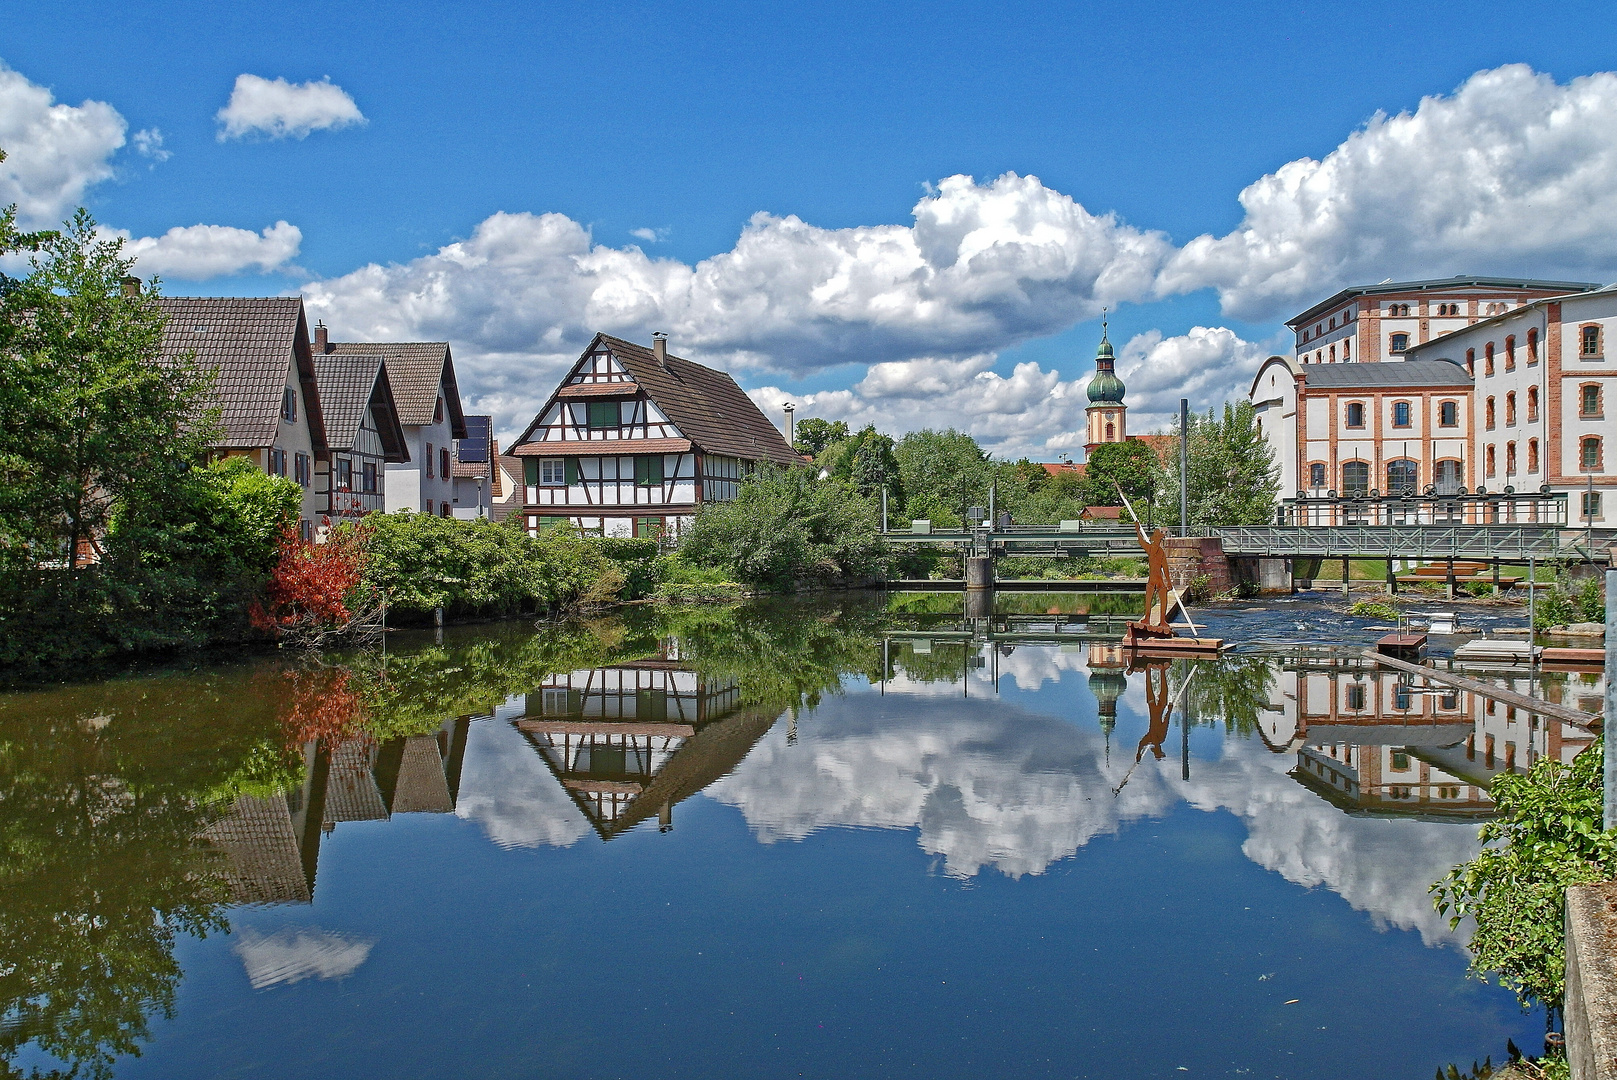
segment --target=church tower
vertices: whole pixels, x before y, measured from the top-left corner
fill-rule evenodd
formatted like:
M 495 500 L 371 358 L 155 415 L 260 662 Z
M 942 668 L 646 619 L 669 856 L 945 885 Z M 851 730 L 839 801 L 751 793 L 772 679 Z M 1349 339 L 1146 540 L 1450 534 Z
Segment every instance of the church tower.
M 1115 357 L 1113 348 L 1107 337 L 1106 325 L 1103 319 L 1103 335 L 1096 354 L 1096 372 L 1087 385 L 1087 395 L 1091 403 L 1087 408 L 1087 433 L 1086 452 L 1093 452 L 1100 444 L 1126 441 L 1126 406 L 1123 402 L 1125 387 L 1114 371 Z

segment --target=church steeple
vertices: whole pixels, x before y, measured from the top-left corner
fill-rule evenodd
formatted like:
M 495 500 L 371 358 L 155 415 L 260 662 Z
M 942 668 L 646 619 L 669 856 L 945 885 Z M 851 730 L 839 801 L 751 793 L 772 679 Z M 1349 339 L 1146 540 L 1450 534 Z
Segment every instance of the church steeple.
M 1086 451 L 1092 451 L 1102 443 L 1126 441 L 1126 407 L 1124 403 L 1125 385 L 1115 373 L 1115 355 L 1113 347 L 1109 341 L 1107 324 L 1103 313 L 1103 334 L 1095 357 L 1096 372 L 1087 385 L 1087 395 L 1091 403 L 1086 410 L 1088 423 Z

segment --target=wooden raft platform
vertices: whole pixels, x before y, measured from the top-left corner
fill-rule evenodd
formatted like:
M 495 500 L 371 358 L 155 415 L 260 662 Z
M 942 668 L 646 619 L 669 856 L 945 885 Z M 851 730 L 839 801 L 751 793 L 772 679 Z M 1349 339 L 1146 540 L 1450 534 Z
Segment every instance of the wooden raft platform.
M 1377 640 L 1377 651 L 1382 654 L 1407 659 L 1416 659 L 1427 644 L 1427 635 L 1423 633 L 1389 633 Z
M 1136 637 L 1125 641 L 1125 645 L 1133 655 L 1171 658 L 1185 656 L 1216 656 L 1223 647 L 1223 640 L 1214 638 L 1158 637 Z
M 1605 664 L 1605 650 L 1600 648 L 1545 647 L 1540 650 L 1539 657 L 1541 666 L 1558 670 L 1577 671 L 1602 671 Z

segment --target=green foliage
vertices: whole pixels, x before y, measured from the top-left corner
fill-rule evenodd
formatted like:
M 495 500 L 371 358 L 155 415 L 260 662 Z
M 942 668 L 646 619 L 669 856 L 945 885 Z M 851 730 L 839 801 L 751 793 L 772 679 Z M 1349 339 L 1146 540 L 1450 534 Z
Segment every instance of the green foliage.
M 113 508 L 102 563 L 71 572 L 60 568 L 20 569 L 0 577 L 0 664 L 31 669 L 123 652 L 201 646 L 214 642 L 241 640 L 249 634 L 245 613 L 276 558 L 278 530 L 301 508 L 302 490 L 290 480 L 268 476 L 245 458 L 233 458 L 206 468 L 191 468 L 174 476 L 166 487 L 131 494 Z
M 1385 602 L 1366 600 L 1360 600 L 1352 604 L 1348 610 L 1348 614 L 1354 617 L 1389 622 L 1395 622 L 1402 616 L 1402 612 L 1395 606 Z
M 903 505 L 905 488 L 891 437 L 880 433 L 870 424 L 856 434 L 830 445 L 815 461 L 832 476 L 846 483 L 861 496 L 878 500 L 884 488 L 889 491 L 889 508 Z
M 893 447 L 903 489 L 908 495 L 904 512 L 909 519 L 931 519 L 937 526 L 957 528 L 966 520 L 967 509 L 972 506 L 987 507 L 989 487 L 995 473 L 993 463 L 970 435 L 951 428 L 941 432 L 929 429 L 909 433 Z
M 608 557 L 600 541 L 582 538 L 568 528 L 549 529 L 536 538 L 486 519 L 468 520 L 410 513 L 372 515 L 365 520 L 374 527 L 365 572 L 365 583 L 386 595 L 391 610 L 408 618 L 427 616 L 440 606 L 451 615 L 511 615 L 582 602 L 614 600 L 625 583 L 625 576 Z
M 122 288 L 133 262 L 122 255 L 122 240 L 101 238 L 90 215 L 81 209 L 61 233 L 44 240 L 27 279 L 0 298 L 0 314 L 6 327 L 5 378 L 0 379 L 0 564 L 23 569 L 64 559 L 76 566 L 80 544 L 103 536 L 117 503 L 157 499 L 182 479 L 209 446 L 214 414 L 207 408 L 213 375 L 192 362 L 161 359 L 162 317 L 153 288 L 131 297 Z
M 1192 527 L 1270 523 L 1273 519 L 1275 502 L 1279 492 L 1279 471 L 1272 448 L 1259 430 L 1255 410 L 1245 400 L 1224 405 L 1222 418 L 1210 409 L 1206 416 L 1191 416 L 1188 462 L 1188 509 Z M 1163 522 L 1179 525 L 1178 444 L 1176 439 L 1169 456 L 1161 498 Z
M 640 538 L 595 537 L 588 540 L 589 545 L 595 548 L 614 565 L 625 581 L 620 591 L 620 598 L 626 600 L 642 599 L 654 593 L 661 579 L 659 546 L 657 540 Z
M 1606 880 L 1617 870 L 1617 832 L 1602 832 L 1603 743 L 1598 739 L 1567 766 L 1551 758 L 1540 758 L 1525 775 L 1501 774 L 1494 779 L 1490 792 L 1500 815 L 1483 826 L 1479 835 L 1486 847 L 1474 860 L 1460 865 L 1433 887 L 1437 911 L 1450 915 L 1452 927 L 1469 915 L 1476 923 L 1470 943 L 1473 971 L 1485 978 L 1489 973 L 1515 992 L 1525 1005 L 1535 1001 L 1559 1009 L 1564 994 L 1564 899 L 1567 886 Z
M 663 557 L 658 564 L 658 585 L 654 594 L 657 600 L 668 602 L 697 602 L 712 603 L 733 601 L 741 598 L 742 588 L 738 583 L 731 580 L 718 568 L 695 565 L 677 555 Z
M 787 591 L 801 582 L 838 583 L 883 573 L 886 565 L 885 546 L 879 534 L 879 511 L 872 500 L 859 496 L 835 479 L 818 479 L 810 469 L 781 470 L 766 466 L 745 480 L 735 500 L 704 505 L 679 549 L 680 558 L 693 565 L 723 570 L 742 584 Z
M 1543 631 L 1552 627 L 1581 622 L 1605 624 L 1605 604 L 1603 575 L 1590 576 L 1579 585 L 1574 585 L 1569 574 L 1563 568 L 1557 571 L 1554 585 L 1548 589 L 1536 589 L 1534 600 L 1534 630 Z
M 1148 443 L 1136 440 L 1127 440 L 1122 442 L 1101 444 L 1089 454 L 1083 475 L 1078 484 L 1078 494 L 1086 506 L 1123 506 L 1123 494 L 1133 503 L 1155 502 L 1161 483 L 1161 467 L 1155 452 Z M 1146 508 L 1136 505 L 1136 511 L 1144 520 Z
M 820 418 L 806 417 L 796 423 L 794 434 L 794 449 L 801 453 L 816 459 L 828 448 L 848 438 L 850 433 L 848 425 L 842 421 L 831 422 Z

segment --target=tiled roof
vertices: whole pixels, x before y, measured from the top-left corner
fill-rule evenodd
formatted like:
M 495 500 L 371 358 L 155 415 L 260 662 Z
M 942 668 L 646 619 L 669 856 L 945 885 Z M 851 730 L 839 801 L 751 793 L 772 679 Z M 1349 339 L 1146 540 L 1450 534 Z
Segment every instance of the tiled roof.
M 200 834 L 224 855 L 222 870 L 233 903 L 311 903 L 312 883 L 306 874 L 294 824 L 284 795 L 254 796 L 239 795 L 226 813 Z
M 366 411 L 371 411 L 384 447 L 385 461 L 402 462 L 409 460 L 405 439 L 397 418 L 387 370 L 382 356 L 315 352 L 313 358 L 327 433 L 327 441 L 332 449 L 352 451 Z
M 158 305 L 167 318 L 162 341 L 163 356 L 177 358 L 191 351 L 202 366 L 217 370 L 216 396 L 221 409 L 221 433 L 217 445 L 229 448 L 254 448 L 272 445 L 279 431 L 281 403 L 290 364 L 296 359 L 316 450 L 324 451 L 326 438 L 301 297 L 235 298 L 158 297 Z
M 401 423 L 410 426 L 432 424 L 439 388 L 444 385 L 453 438 L 466 437 L 463 413 L 449 344 L 444 342 L 370 343 L 332 342 L 327 346 L 330 352 L 381 356 L 387 360 L 389 375 Z
M 1413 280 L 1400 282 L 1388 281 L 1377 284 L 1347 288 L 1314 305 L 1286 324 L 1293 327 L 1309 321 L 1354 297 L 1425 292 L 1446 292 L 1464 289 L 1491 291 L 1531 291 L 1552 294 L 1567 294 L 1591 291 L 1602 287 L 1600 283 L 1576 282 L 1520 278 L 1457 275 L 1451 278 Z
M 705 452 L 788 465 L 802 464 L 802 457 L 789 446 L 782 435 L 728 374 L 670 354 L 662 366 L 651 349 L 600 333 L 584 352 L 584 356 L 604 342 L 631 376 L 683 434 Z M 511 453 L 528 457 L 540 452 L 530 445 L 522 445 L 532 430 L 532 425 Z
M 1308 389 L 1343 389 L 1389 387 L 1439 387 L 1470 388 L 1474 383 L 1464 368 L 1448 360 L 1409 360 L 1369 363 L 1309 364 L 1302 367 Z
M 523 505 L 524 464 L 522 460 L 508 455 L 495 454 L 496 467 L 493 480 L 491 514 L 494 520 L 501 521 Z M 507 473 L 514 482 L 508 488 L 503 478 Z
M 513 449 L 512 454 L 521 457 L 543 457 L 678 453 L 689 452 L 693 446 L 691 440 L 679 438 L 576 440 L 521 443 Z

